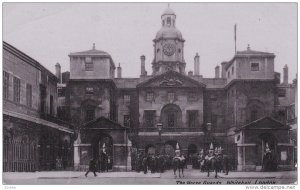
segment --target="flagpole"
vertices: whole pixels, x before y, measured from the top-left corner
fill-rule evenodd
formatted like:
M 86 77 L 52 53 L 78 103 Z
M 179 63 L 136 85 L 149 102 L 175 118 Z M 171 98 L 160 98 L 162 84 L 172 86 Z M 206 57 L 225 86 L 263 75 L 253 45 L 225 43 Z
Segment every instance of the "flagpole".
M 235 23 L 234 28 L 234 34 L 235 48 L 235 55 L 237 51 L 236 45 L 237 37 L 237 35 L 236 37 L 237 31 L 237 26 Z

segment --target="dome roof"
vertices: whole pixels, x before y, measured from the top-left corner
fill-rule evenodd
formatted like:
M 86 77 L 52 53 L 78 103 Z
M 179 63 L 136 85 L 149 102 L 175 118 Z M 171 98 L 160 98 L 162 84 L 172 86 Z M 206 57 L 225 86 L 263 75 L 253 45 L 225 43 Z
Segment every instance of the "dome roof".
M 168 7 L 163 13 L 162 16 L 165 15 L 176 15 L 174 11 L 172 9 Z
M 161 38 L 175 38 L 182 39 L 182 35 L 180 31 L 174 27 L 163 27 L 157 32 L 155 40 L 156 38 L 157 40 Z

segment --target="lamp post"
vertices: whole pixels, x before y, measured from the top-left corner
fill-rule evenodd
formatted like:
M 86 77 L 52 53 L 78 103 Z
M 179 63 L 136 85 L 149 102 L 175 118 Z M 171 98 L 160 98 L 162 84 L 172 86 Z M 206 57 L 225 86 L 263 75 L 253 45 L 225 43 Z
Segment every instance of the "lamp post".
M 159 154 L 161 150 L 161 139 L 162 127 L 163 127 L 162 123 L 157 123 L 157 127 L 159 134 Z
M 211 136 L 212 124 L 211 123 L 207 123 L 206 126 L 207 136 L 207 140 L 208 146 L 212 141 Z

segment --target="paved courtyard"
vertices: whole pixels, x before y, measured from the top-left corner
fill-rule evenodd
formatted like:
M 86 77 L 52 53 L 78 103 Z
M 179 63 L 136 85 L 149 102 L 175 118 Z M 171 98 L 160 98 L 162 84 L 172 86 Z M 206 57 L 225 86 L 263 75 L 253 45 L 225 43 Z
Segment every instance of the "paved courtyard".
M 42 172 L 20 173 L 9 172 L 3 173 L 3 184 L 9 185 L 28 184 L 80 184 L 84 185 L 91 184 L 154 184 L 168 184 L 172 185 L 179 184 L 294 184 L 297 179 L 297 175 L 296 171 L 268 172 L 230 172 L 228 176 L 222 173 L 218 174 L 218 178 L 214 178 L 214 176 L 207 177 L 207 173 L 202 173 L 197 170 L 187 169 L 189 170 L 185 170 L 185 176 L 182 178 L 174 178 L 173 172 L 170 170 L 162 174 L 158 173 L 151 174 L 150 172 L 146 174 L 133 172 L 119 172 L 97 173 L 98 177 L 94 177 L 90 172 L 88 177 L 84 177 L 85 172 L 65 171 Z

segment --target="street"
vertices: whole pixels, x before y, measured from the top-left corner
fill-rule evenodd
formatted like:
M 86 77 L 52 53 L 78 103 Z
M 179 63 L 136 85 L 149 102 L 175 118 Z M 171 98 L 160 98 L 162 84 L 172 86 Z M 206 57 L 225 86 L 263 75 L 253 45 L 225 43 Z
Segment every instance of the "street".
M 173 185 L 199 184 L 203 185 L 214 184 L 223 184 L 221 185 L 230 184 L 232 185 L 237 184 L 239 185 L 256 184 L 260 185 L 265 184 L 294 184 L 297 179 L 297 175 L 296 171 L 268 172 L 230 172 L 227 176 L 222 173 L 218 174 L 218 178 L 214 178 L 214 174 L 207 178 L 207 173 L 202 173 L 197 170 L 188 169 L 184 171 L 185 176 L 182 178 L 175 178 L 172 171 L 169 170 L 162 174 L 158 173 L 153 174 L 149 173 L 146 174 L 133 172 L 119 172 L 97 173 L 98 177 L 94 177 L 91 172 L 88 177 L 84 177 L 84 172 L 68 171 L 40 172 L 25 173 L 25 172 L 18 173 L 10 172 L 3 173 L 3 185 L 41 185 L 43 184 L 48 185 L 52 184 L 63 185 L 76 185 L 74 184 L 83 185 L 110 185 L 133 184 Z

